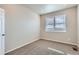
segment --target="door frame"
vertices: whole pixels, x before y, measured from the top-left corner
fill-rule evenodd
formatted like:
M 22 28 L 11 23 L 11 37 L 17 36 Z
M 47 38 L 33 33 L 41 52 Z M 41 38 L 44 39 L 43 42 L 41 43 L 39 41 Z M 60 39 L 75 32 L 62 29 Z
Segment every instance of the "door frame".
M 2 22 L 1 20 L 2 27 L 1 36 L 2 34 L 1 39 L 2 39 L 1 42 L 1 49 L 2 47 L 1 51 L 2 49 L 2 54 L 0 55 L 4 55 L 5 53 L 5 10 L 2 8 L 0 8 L 0 11 L 2 15 Z

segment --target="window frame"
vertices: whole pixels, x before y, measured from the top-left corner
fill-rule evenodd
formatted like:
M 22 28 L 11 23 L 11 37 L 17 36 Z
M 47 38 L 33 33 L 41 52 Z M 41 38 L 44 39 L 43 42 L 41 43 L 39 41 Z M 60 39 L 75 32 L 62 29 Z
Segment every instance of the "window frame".
M 45 24 L 46 24 L 45 27 L 45 31 L 48 32 L 66 32 L 67 29 L 65 28 L 67 28 L 66 23 L 66 15 L 58 15 L 56 16 L 52 16 L 53 19 L 54 17 L 53 22 L 55 24 L 51 25 L 55 28 L 51 29 L 51 27 L 49 31 L 47 27 L 46 29 L 47 23 L 46 22 L 49 20 L 47 19 L 48 17 L 46 17 L 46 21 Z M 62 23 L 64 27 L 62 28 L 58 28 L 63 30 L 56 30 L 56 17 L 60 17 L 59 18 L 63 17 L 64 18 L 63 21 L 65 22 Z M 49 17 L 49 18 L 50 18 L 51 17 Z M 49 21 L 49 22 L 50 22 L 51 21 Z

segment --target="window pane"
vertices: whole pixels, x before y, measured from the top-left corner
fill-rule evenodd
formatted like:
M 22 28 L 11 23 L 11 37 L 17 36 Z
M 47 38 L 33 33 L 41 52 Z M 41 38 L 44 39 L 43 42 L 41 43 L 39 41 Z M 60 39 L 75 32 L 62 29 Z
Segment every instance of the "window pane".
M 65 24 L 56 24 L 55 27 L 55 29 L 63 29 L 61 30 L 65 29 Z
M 61 15 L 59 16 L 55 16 L 55 23 L 65 23 L 65 15 Z
M 65 19 L 65 15 L 60 15 L 58 16 L 57 16 L 53 17 L 55 16 L 49 17 L 47 17 L 46 20 L 46 24 L 45 28 L 46 32 L 66 32 L 66 26 Z
M 54 27 L 53 24 L 54 26 L 54 17 L 49 17 L 47 18 L 46 19 L 46 24 L 45 29 L 48 33 L 49 32 L 53 31 Z
M 61 15 L 59 16 L 55 16 L 55 32 L 61 32 L 65 31 L 66 33 L 66 26 L 65 19 L 65 15 Z

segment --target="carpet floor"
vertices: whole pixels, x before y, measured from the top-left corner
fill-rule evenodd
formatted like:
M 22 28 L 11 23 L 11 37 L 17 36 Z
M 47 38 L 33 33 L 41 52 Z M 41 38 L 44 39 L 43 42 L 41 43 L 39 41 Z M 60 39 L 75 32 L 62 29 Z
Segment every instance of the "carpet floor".
M 75 51 L 72 49 L 72 45 L 64 44 L 51 41 L 41 39 L 39 40 L 34 42 L 30 44 L 24 46 L 20 48 L 10 52 L 5 55 L 79 55 L 79 51 Z

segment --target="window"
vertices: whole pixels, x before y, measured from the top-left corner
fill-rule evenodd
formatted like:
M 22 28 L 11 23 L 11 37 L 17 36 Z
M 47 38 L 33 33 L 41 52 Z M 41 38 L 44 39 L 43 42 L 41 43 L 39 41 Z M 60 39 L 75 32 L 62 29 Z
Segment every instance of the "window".
M 45 28 L 46 32 L 66 32 L 66 24 L 65 17 L 67 16 L 63 15 L 58 15 L 60 16 L 47 17 L 46 20 L 46 30 Z

